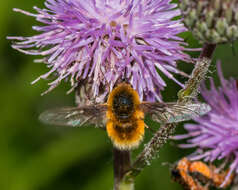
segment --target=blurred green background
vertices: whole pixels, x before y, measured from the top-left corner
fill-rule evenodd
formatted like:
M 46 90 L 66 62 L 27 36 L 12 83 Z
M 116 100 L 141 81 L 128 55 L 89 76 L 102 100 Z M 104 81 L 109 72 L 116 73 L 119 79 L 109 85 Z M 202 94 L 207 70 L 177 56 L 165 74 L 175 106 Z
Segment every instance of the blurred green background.
M 6 40 L 6 36 L 27 36 L 35 33 L 31 30 L 31 26 L 37 24 L 34 18 L 23 15 L 12 11 L 14 7 L 20 8 L 31 12 L 33 6 L 43 7 L 44 0 L 37 1 L 21 0 L 10 0 L 1 2 L 0 11 L 0 88 L 1 86 L 0 98 L 0 190 L 74 190 L 78 189 L 83 190 L 111 190 L 113 186 L 112 155 L 112 146 L 110 141 L 105 132 L 99 129 L 89 128 L 72 129 L 70 128 L 60 128 L 49 126 L 42 124 L 38 121 L 38 115 L 46 109 L 63 106 L 74 106 L 74 94 L 66 95 L 66 91 L 71 87 L 66 83 L 63 83 L 53 91 L 43 97 L 39 95 L 48 88 L 47 81 L 42 80 L 33 86 L 29 83 L 48 70 L 45 65 L 40 63 L 32 63 L 35 57 L 24 55 L 10 48 L 10 41 Z M 191 150 L 182 150 L 177 148 L 175 142 L 170 142 L 160 151 L 160 155 L 143 172 L 136 180 L 136 190 L 153 189 L 174 189 L 178 190 L 182 188 L 171 180 L 169 170 L 172 163 L 191 152 Z M 225 77 L 232 76 L 237 78 L 238 72 L 238 44 L 235 44 L 234 49 L 236 55 L 232 53 L 232 49 L 230 45 L 220 45 L 216 50 L 212 66 L 210 68 L 209 76 L 214 76 L 217 80 L 216 73 L 215 63 L 217 59 L 222 60 L 222 65 Z M 180 87 L 168 80 L 168 86 L 163 93 L 164 99 L 168 101 L 175 101 L 177 92 Z M 201 46 L 192 38 L 191 34 L 188 33 L 183 35 L 193 48 Z M 192 69 L 192 64 L 183 63 L 179 63 L 179 67 L 186 72 L 190 73 Z M 145 143 L 150 139 L 152 135 L 150 131 L 146 131 Z M 143 145 L 138 149 L 133 152 L 133 157 L 142 150 Z M 182 125 L 178 127 L 177 133 L 183 132 Z M 193 52 L 193 56 L 198 56 L 198 52 Z M 184 78 L 176 77 L 182 80 Z

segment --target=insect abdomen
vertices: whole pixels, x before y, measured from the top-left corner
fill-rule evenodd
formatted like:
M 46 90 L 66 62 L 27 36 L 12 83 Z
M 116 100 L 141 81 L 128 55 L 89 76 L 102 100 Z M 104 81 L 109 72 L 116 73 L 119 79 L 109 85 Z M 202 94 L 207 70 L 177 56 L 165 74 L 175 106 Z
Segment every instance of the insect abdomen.
M 118 149 L 127 150 L 132 149 L 138 147 L 138 146 L 142 140 L 144 135 L 144 121 L 142 120 L 137 120 L 133 122 L 127 123 L 119 123 L 109 120 L 107 123 L 107 131 L 108 135 L 111 139 L 113 143 Z

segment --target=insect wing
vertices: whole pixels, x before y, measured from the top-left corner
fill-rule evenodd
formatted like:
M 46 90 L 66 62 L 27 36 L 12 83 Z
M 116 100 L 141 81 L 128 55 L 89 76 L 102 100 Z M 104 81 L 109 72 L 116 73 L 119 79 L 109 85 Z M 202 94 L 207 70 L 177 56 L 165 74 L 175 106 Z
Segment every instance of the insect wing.
M 49 110 L 42 113 L 39 117 L 40 121 L 47 124 L 58 125 L 63 126 L 80 127 L 86 125 L 94 125 L 98 127 L 105 127 L 106 121 L 105 117 L 105 113 L 107 109 L 106 105 L 89 105 L 91 106 L 77 107 L 66 107 L 55 109 Z
M 141 104 L 142 110 L 146 113 L 155 121 L 161 123 L 174 123 L 189 120 L 200 116 L 205 114 L 211 110 L 210 106 L 204 103 L 185 104 L 173 103 L 160 103 L 158 102 L 154 103 L 148 102 L 144 102 Z

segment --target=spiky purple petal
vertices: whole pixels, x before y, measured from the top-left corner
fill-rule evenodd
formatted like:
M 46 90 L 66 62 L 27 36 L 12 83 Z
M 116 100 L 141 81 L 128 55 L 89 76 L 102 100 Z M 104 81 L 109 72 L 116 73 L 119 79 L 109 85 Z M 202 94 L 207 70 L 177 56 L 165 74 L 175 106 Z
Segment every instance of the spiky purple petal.
M 94 98 L 98 96 L 100 86 L 105 86 L 109 83 L 111 89 L 119 79 L 126 78 L 138 92 L 141 99 L 153 101 L 160 100 L 160 91 L 167 85 L 157 72 L 157 68 L 166 76 L 174 81 L 181 86 L 184 86 L 174 78 L 173 73 L 180 74 L 184 74 L 176 68 L 176 60 L 189 60 L 189 56 L 182 52 L 186 49 L 180 45 L 187 45 L 176 35 L 186 30 L 180 20 L 171 20 L 176 16 L 180 15 L 180 11 L 176 9 L 176 4 L 170 4 L 171 0 L 73 0 L 46 0 L 45 4 L 46 8 L 42 9 L 34 7 L 36 14 L 17 9 L 14 10 L 33 17 L 44 25 L 32 27 L 41 34 L 29 37 L 9 37 L 9 39 L 16 40 L 12 47 L 26 54 L 35 55 L 40 55 L 45 57 L 42 61 L 46 63 L 49 68 L 51 68 L 49 72 L 39 77 L 34 83 L 41 79 L 45 79 L 55 72 L 58 74 L 58 78 L 50 84 L 50 90 L 56 87 L 64 78 L 71 78 L 72 88 L 81 80 L 88 79 L 93 82 L 92 89 Z

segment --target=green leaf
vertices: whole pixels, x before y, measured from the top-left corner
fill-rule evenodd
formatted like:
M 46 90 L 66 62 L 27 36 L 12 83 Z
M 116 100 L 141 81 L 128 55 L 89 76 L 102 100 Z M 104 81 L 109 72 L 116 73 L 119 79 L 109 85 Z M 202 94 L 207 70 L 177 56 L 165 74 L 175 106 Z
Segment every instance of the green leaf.
M 47 184 L 59 175 L 62 174 L 65 169 L 72 165 L 76 162 L 78 163 L 88 158 L 105 151 L 108 147 L 106 145 L 107 138 L 104 131 L 97 129 L 90 130 L 75 130 L 75 133 L 66 137 L 66 138 L 51 143 L 44 149 L 37 154 L 33 156 L 29 162 L 25 164 L 25 166 L 16 173 L 10 186 L 9 190 L 35 190 Z M 96 143 L 87 143 L 90 141 Z

